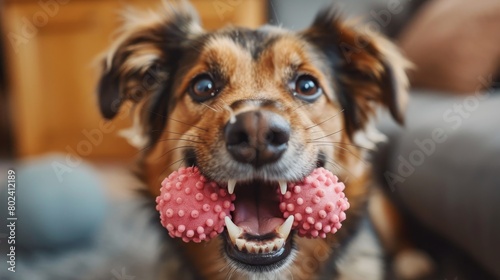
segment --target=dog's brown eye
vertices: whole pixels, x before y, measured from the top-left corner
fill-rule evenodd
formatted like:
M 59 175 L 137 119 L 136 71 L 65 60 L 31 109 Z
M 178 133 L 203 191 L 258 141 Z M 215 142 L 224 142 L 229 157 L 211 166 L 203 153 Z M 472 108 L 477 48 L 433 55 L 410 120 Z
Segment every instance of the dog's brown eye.
M 214 82 L 208 74 L 202 74 L 193 80 L 189 89 L 189 93 L 194 100 L 198 102 L 202 102 L 207 100 L 217 95 L 217 90 Z
M 316 100 L 322 93 L 322 91 L 317 82 L 315 78 L 309 75 L 301 75 L 296 79 L 292 89 L 293 91 L 293 95 L 305 101 L 311 102 Z

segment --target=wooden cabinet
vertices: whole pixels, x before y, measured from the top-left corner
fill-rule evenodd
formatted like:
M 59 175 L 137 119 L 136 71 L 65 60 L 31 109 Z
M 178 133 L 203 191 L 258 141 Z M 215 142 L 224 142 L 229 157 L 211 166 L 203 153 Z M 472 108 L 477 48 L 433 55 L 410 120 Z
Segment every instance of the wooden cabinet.
M 112 36 L 120 23 L 119 11 L 127 5 L 155 8 L 160 1 L 137 1 L 32 0 L 5 1 L 3 21 L 9 75 L 11 87 L 11 109 L 17 153 L 21 157 L 35 155 L 53 151 L 76 153 L 82 156 L 93 158 L 131 158 L 136 151 L 117 135 L 118 131 L 130 124 L 127 118 L 120 118 L 108 124 L 104 123 L 98 111 L 95 89 L 98 76 L 98 70 L 96 59 L 112 42 Z M 197 0 L 192 2 L 198 10 L 203 23 L 207 29 L 217 28 L 228 23 L 252 27 L 260 26 L 266 19 L 266 2 L 262 0 L 226 0 L 216 1 Z

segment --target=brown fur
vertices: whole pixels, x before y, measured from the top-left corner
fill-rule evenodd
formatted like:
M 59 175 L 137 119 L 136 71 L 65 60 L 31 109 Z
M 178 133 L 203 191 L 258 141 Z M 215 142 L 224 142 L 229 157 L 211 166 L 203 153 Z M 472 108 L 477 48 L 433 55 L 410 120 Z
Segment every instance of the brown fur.
M 312 279 L 328 266 L 340 247 L 356 229 L 359 220 L 364 214 L 369 191 L 367 183 L 369 168 L 363 158 L 366 151 L 353 140 L 354 134 L 362 132 L 377 106 L 386 106 L 398 121 L 402 121 L 403 95 L 407 85 L 404 73 L 405 62 L 390 43 L 373 34 L 361 34 L 353 28 L 343 24 L 332 14 L 323 14 L 311 28 L 298 34 L 275 28 L 267 27 L 258 33 L 248 30 L 229 27 L 211 34 L 202 32 L 187 7 L 179 7 L 180 12 L 154 16 L 147 21 L 134 20 L 110 51 L 106 61 L 106 68 L 100 85 L 101 109 L 107 118 L 113 117 L 119 105 L 127 99 L 139 104 L 141 132 L 148 143 L 142 149 L 140 161 L 146 183 L 153 196 L 159 195 L 161 181 L 170 173 L 191 160 L 184 152 L 188 149 L 194 150 L 198 167 L 209 178 L 221 182 L 229 178 L 220 169 L 228 164 L 228 158 L 224 153 L 223 128 L 233 114 L 260 108 L 250 103 L 239 106 L 231 106 L 241 100 L 265 100 L 273 102 L 265 108 L 281 115 L 289 122 L 293 132 L 289 143 L 300 153 L 294 157 L 293 163 L 302 166 L 300 172 L 287 175 L 287 179 L 300 179 L 314 168 L 319 150 L 327 156 L 325 167 L 339 176 L 347 185 L 345 192 L 351 205 L 341 231 L 324 239 L 295 238 L 298 251 L 294 262 L 287 271 L 297 279 Z M 201 275 L 208 279 L 225 279 L 228 273 L 226 261 L 221 254 L 221 239 L 217 238 L 205 244 L 182 244 L 189 258 Z M 186 92 L 194 76 L 215 70 L 224 82 L 224 87 L 217 97 L 201 104 L 194 101 Z M 305 73 L 316 78 L 323 92 L 322 96 L 311 104 L 295 98 L 289 91 L 286 84 L 297 73 Z M 264 36 L 257 40 L 250 36 Z M 332 51 L 337 57 L 332 60 Z

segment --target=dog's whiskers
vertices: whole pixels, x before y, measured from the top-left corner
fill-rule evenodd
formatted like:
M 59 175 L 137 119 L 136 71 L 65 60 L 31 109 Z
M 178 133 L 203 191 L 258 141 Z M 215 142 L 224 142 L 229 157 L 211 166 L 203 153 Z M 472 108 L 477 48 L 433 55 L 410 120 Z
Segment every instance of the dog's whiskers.
M 181 159 L 175 161 L 169 165 L 164 169 L 160 172 L 159 179 L 160 180 L 161 180 L 168 175 L 165 174 L 171 166 L 177 163 L 181 162 L 185 160 L 185 158 L 181 158 Z
M 196 128 L 205 132 L 208 132 L 208 130 L 204 128 L 202 128 L 198 126 L 192 125 L 194 124 L 189 124 L 185 122 L 169 117 L 170 120 L 186 125 L 191 127 Z
M 165 131 L 165 132 L 177 135 L 186 136 L 194 137 L 196 138 L 200 138 L 200 136 L 198 135 L 185 133 L 181 133 L 168 130 Z M 164 130 L 162 130 L 153 130 L 150 132 L 160 132 Z
M 340 168 L 344 170 L 350 174 L 351 175 L 355 177 L 358 177 L 356 176 L 350 171 L 346 168 L 344 167 L 340 164 L 334 162 L 330 160 L 326 159 L 325 161 L 328 163 L 330 163 L 333 167 Z
M 349 153 L 346 155 L 351 155 L 353 156 L 360 161 L 365 165 L 369 165 L 366 161 L 354 153 L 350 150 L 343 147 L 337 146 L 336 144 L 332 143 L 321 143 L 317 144 L 318 143 L 312 145 L 319 146 L 328 146 L 336 148 L 341 149 L 341 151 L 344 151 Z
M 304 129 L 307 130 L 308 130 L 312 128 L 320 125 L 334 118 L 345 111 L 344 110 L 343 108 L 342 110 L 328 118 L 318 123 L 313 125 L 306 128 Z
M 356 158 L 365 165 L 368 166 L 370 165 L 363 159 L 354 153 L 350 150 L 339 146 L 334 146 L 334 147 L 342 150 L 348 152 L 348 153 Z
M 186 148 L 193 148 L 193 149 L 197 147 L 195 146 L 183 145 L 185 146 L 181 146 L 175 147 L 169 150 L 156 158 L 159 159 L 167 155 L 171 152 L 179 149 Z
M 218 110 L 209 105 L 205 103 L 201 103 L 202 105 L 213 111 L 217 113 L 221 112 L 219 111 L 220 109 Z
M 161 138 L 157 141 L 159 142 L 174 141 L 184 141 L 192 143 L 200 144 L 204 144 L 204 142 L 194 140 L 190 139 L 180 138 Z
M 344 128 L 341 129 L 336 131 L 317 138 L 311 139 L 306 140 L 307 143 L 313 143 L 313 142 L 318 140 L 323 139 L 336 134 L 344 130 Z
M 205 142 L 201 142 L 193 140 L 188 139 L 184 139 L 178 138 L 180 139 L 159 139 L 158 142 L 175 141 L 186 141 L 186 142 L 198 144 L 198 143 L 202 144 Z M 150 144 L 152 145 L 147 145 L 136 152 L 129 158 L 134 158 L 141 153 L 145 151 L 154 146 L 154 144 Z M 187 147 L 193 147 L 194 149 L 194 146 L 184 146 L 180 147 L 177 147 L 171 150 L 170 150 L 163 154 L 157 157 L 159 158 L 156 159 L 159 159 L 169 153 L 169 152 L 178 148 Z
M 225 101 L 221 99 L 221 100 L 224 104 L 224 106 L 222 108 L 228 111 L 230 115 L 230 118 L 229 122 L 232 124 L 236 122 L 236 118 L 233 110 Z
M 333 147 L 333 144 L 337 144 L 355 147 L 358 148 L 370 151 L 374 151 L 376 149 L 365 147 L 358 145 L 348 143 L 335 141 L 312 141 L 308 143 L 317 144 L 332 144 Z
M 179 163 L 179 166 L 176 168 L 179 169 L 181 165 L 181 164 L 189 159 L 195 158 L 192 156 L 188 157 L 183 157 L 175 161 L 170 164 L 164 169 L 161 171 L 160 176 L 160 177 L 164 177 L 165 172 L 172 166 L 178 163 Z
M 310 134 L 325 133 L 323 130 L 319 129 L 314 131 L 309 131 Z
M 309 103 L 303 102 L 302 104 L 293 109 L 292 108 L 292 112 L 294 112 L 300 108 L 304 106 L 309 105 Z

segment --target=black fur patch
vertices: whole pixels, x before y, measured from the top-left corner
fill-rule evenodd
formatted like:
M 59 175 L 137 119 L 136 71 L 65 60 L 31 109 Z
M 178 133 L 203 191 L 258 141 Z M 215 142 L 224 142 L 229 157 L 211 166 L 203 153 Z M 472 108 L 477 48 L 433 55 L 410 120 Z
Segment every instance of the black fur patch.
M 271 46 L 279 37 L 267 30 L 260 28 L 262 29 L 253 30 L 245 28 L 232 28 L 227 30 L 220 33 L 223 36 L 225 36 L 231 39 L 240 46 L 251 53 L 253 59 L 258 60 L 260 56 L 263 51 Z

